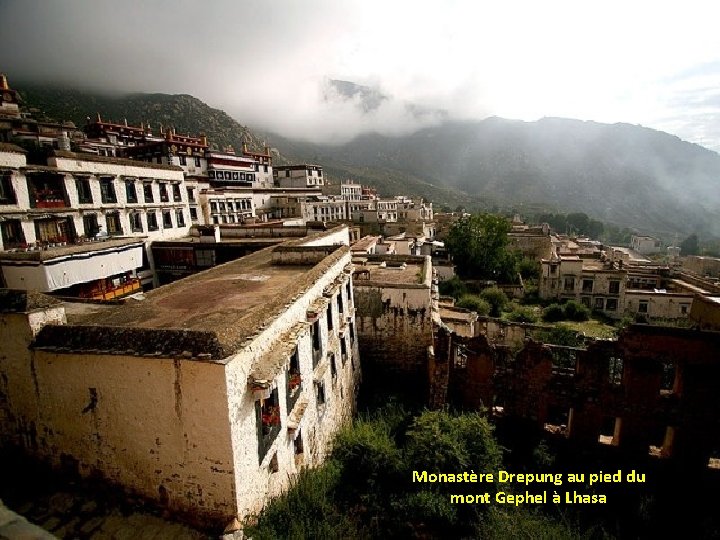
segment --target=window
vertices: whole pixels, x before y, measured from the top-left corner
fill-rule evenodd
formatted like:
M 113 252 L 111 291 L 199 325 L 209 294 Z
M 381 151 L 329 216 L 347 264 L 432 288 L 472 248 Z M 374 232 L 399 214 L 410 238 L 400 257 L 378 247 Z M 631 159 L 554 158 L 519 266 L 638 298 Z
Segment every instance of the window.
M 163 222 L 163 227 L 166 228 L 173 228 L 171 214 L 170 210 L 163 210 L 162 214 Z
M 327 322 L 328 330 L 332 330 L 333 328 L 333 319 L 332 308 L 332 304 L 329 304 L 327 308 L 326 314 L 327 316 Z
M 224 171 L 224 179 L 227 180 L 231 180 L 231 172 L 229 171 Z
M 157 219 L 157 215 L 155 211 L 150 211 L 147 213 L 148 231 L 156 231 L 159 229 Z
M 465 346 L 461 345 L 457 345 L 455 348 L 455 352 L 453 360 L 454 367 L 457 369 L 463 369 L 463 370 L 467 368 L 467 350 Z
M 78 196 L 78 200 L 80 204 L 89 204 L 93 202 L 92 197 L 89 178 L 85 177 L 86 178 L 76 178 L 76 185 Z
M 156 160 L 158 164 L 162 164 L 162 156 L 157 156 Z
M 220 202 L 219 205 L 219 210 L 222 214 L 223 213 L 226 211 L 226 207 L 224 202 Z
M 193 202 L 195 201 L 195 192 L 194 188 L 187 188 L 188 201 Z
M 618 280 L 611 280 L 609 283 L 609 293 L 612 294 L 619 294 L 620 285 L 620 281 Z
M 326 400 L 324 383 L 316 380 L 315 385 L 315 390 L 317 405 L 319 406 L 325 404 Z
M 574 277 L 566 277 L 564 280 L 564 290 L 567 291 L 574 291 L 575 285 L 575 281 Z
M 100 179 L 101 195 L 101 199 L 102 203 L 116 203 L 117 201 L 113 179 L 112 177 L 103 177 Z
M 264 165 L 264 172 L 267 173 L 268 173 L 268 165 Z
M 688 314 L 689 309 L 689 305 L 687 304 L 681 304 L 680 307 L 681 314 L 686 315 L 684 314 Z
M 340 339 L 341 351 L 341 356 L 343 365 L 344 365 L 347 359 L 347 347 L 346 340 L 344 336 L 343 335 Z
M 258 428 L 257 432 L 258 436 L 258 448 L 259 458 L 261 462 L 267 453 L 275 439 L 280 431 L 281 425 L 280 411 L 277 388 L 275 388 L 267 399 L 261 400 L 255 402 L 256 410 L 256 420 Z
M 676 374 L 676 367 L 674 362 L 670 361 L 662 361 L 661 364 L 662 369 L 661 374 L 660 391 L 668 393 L 674 391 Z
M 605 306 L 606 311 L 616 311 L 617 309 L 617 299 L 615 298 L 608 298 L 606 304 L 606 308 Z
M 10 173 L 0 173 L 0 204 L 4 205 L 11 204 L 16 204 L 16 198 L 14 190 L 12 185 Z
M 583 279 L 582 284 L 582 292 L 585 293 L 592 293 L 593 291 L 593 283 L 594 283 L 592 279 Z
M 196 167 L 200 167 L 201 165 L 200 157 L 195 157 L 194 159 L 195 165 Z
M 210 206 L 211 212 L 216 213 L 218 212 L 218 206 L 217 202 L 213 201 L 210 204 Z
M 549 270 L 550 268 L 550 274 L 552 275 L 556 274 L 557 268 L 557 266 L 555 265 L 550 265 Z
M 337 296 L 337 299 L 338 311 L 341 317 L 344 312 L 344 308 L 342 296 L 342 292 L 340 291 Z
M 84 214 L 83 217 L 83 221 L 84 233 L 86 237 L 91 238 L 96 236 L 99 231 L 99 227 L 97 218 L 97 214 Z
M 591 301 L 590 297 L 583 296 L 585 297 L 581 297 L 581 303 L 588 308 L 592 307 L 591 306 Z
M 144 183 L 143 184 L 143 191 L 144 199 L 145 203 L 153 203 L 154 201 L 152 186 L 152 182 L 146 182 Z
M 193 207 L 192 207 L 188 210 L 190 210 L 190 216 L 192 221 L 196 221 L 198 220 L 197 209 Z
M 0 222 L 0 229 L 2 236 L 2 240 L 4 249 L 23 246 L 25 243 L 24 236 L 20 220 L 18 219 L 10 219 L 5 221 Z
M 136 189 L 134 181 L 130 180 L 125 180 L 126 194 L 126 199 L 128 203 L 137 203 L 138 201 Z
M 208 178 L 211 179 L 215 179 L 215 171 L 213 170 L 208 170 Z
M 110 236 L 119 236 L 123 234 L 119 213 L 116 212 L 106 214 L 107 234 Z
M 329 353 L 329 357 L 330 367 L 331 377 L 334 383 L 336 379 L 337 375 L 337 368 L 335 354 L 333 353 Z
M 129 214 L 131 230 L 133 232 L 142 232 L 143 230 L 141 215 L 139 212 L 133 212 Z
M 599 310 L 603 310 L 604 308 L 604 299 L 602 298 L 595 298 L 594 305 L 594 309 Z
M 236 180 L 235 181 L 239 180 L 239 173 L 237 171 L 233 171 L 232 174 L 232 180 Z
M 173 198 L 174 202 L 181 202 L 181 197 L 180 184 L 172 184 Z
M 160 201 L 163 202 L 168 202 L 169 198 L 167 189 L 167 185 L 163 183 L 159 184 L 160 197 Z
M 59 242 L 66 242 L 70 240 L 69 235 L 68 219 L 50 219 L 41 219 L 35 220 L 36 236 L 37 240 L 41 242 L 50 242 L 54 243 Z
M 183 209 L 176 209 L 176 218 L 177 226 L 180 227 L 184 227 L 185 225 L 185 221 Z
M 182 155 L 179 156 L 180 165 L 182 166 L 186 166 L 187 164 L 186 156 Z
M 620 358 L 610 357 L 609 361 L 609 365 L 608 382 L 612 385 L 617 386 L 622 383 L 623 369 L 623 360 Z
M 641 313 L 648 313 L 648 301 L 646 300 L 640 300 L 639 303 L 638 308 L 638 312 Z

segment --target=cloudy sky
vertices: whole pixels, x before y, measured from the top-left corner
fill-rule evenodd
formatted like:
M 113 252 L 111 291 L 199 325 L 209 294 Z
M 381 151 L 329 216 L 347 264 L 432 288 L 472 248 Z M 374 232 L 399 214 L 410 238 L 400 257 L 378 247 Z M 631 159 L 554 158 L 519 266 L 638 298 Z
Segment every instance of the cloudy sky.
M 491 2 L 476 0 L 435 2 L 391 0 L 110 0 L 0 0 L 0 68 L 13 79 L 39 79 L 113 90 L 192 94 L 236 117 L 240 122 L 286 135 L 320 140 L 343 141 L 362 131 L 407 132 L 440 118 L 439 110 L 452 119 L 479 119 L 492 115 L 531 121 L 546 116 L 639 124 L 673 133 L 685 139 L 720 151 L 720 3 L 711 1 L 507 0 Z M 329 80 L 348 80 L 375 89 L 375 106 L 339 94 Z

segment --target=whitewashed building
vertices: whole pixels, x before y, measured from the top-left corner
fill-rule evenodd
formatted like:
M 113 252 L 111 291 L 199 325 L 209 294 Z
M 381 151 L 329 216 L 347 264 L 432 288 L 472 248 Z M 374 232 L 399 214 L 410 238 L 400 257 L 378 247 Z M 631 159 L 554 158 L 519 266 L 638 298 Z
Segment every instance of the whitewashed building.
M 5 286 L 12 288 L 31 288 L 42 292 L 61 291 L 69 295 L 109 299 L 140 288 L 138 269 L 151 267 L 144 259 L 143 246 L 148 241 L 186 236 L 190 227 L 187 194 L 182 170 L 177 167 L 147 164 L 121 159 L 56 151 L 45 165 L 27 165 L 23 149 L 4 144 L 0 148 L 0 237 L 0 262 Z
M 0 291 L 6 309 L 0 316 L 0 353 L 9 361 L 0 363 L 0 387 L 6 398 L 0 401 L 0 445 L 13 444 L 54 465 L 72 462 L 83 476 L 95 474 L 152 500 L 189 520 L 216 527 L 258 513 L 269 500 L 287 490 L 300 470 L 323 463 L 334 434 L 353 414 L 360 375 L 348 230 L 342 227 L 267 249 L 151 291 L 140 301 L 118 306 L 95 306 L 96 311 L 73 316 L 68 323 L 62 307 L 38 296 L 14 291 Z M 30 424 L 38 437 L 26 437 Z

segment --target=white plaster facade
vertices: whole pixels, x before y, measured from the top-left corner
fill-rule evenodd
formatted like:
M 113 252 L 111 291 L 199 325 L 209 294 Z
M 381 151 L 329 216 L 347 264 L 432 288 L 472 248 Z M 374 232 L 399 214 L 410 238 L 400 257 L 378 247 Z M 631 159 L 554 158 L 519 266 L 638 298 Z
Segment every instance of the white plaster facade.
M 0 446 L 10 443 L 54 464 L 72 462 L 83 476 L 99 473 L 110 481 L 153 500 L 193 521 L 223 527 L 228 521 L 258 513 L 269 500 L 286 490 L 299 470 L 323 462 L 334 434 L 353 415 L 360 373 L 347 227 L 248 256 L 149 293 L 147 301 L 158 298 L 162 314 L 171 298 L 182 298 L 183 292 L 217 280 L 225 296 L 244 295 L 234 290 L 234 282 L 256 282 L 262 287 L 264 274 L 293 275 L 288 296 L 258 303 L 249 314 L 255 322 L 239 348 L 225 356 L 204 347 L 205 333 L 195 335 L 170 307 L 170 320 L 156 329 L 135 327 L 127 310 L 144 310 L 142 303 L 118 307 L 112 315 L 126 321 L 124 326 L 91 326 L 80 329 L 65 325 L 63 309 L 53 305 L 39 312 L 48 320 L 32 321 L 36 314 L 27 312 L 0 314 L 0 352 L 8 361 L 0 363 L 0 388 L 9 398 L 0 403 Z M 237 327 L 227 322 L 221 330 L 208 303 L 210 327 L 222 340 Z M 265 408 L 274 400 L 278 407 L 266 423 Z M 40 332 L 31 349 L 27 344 Z

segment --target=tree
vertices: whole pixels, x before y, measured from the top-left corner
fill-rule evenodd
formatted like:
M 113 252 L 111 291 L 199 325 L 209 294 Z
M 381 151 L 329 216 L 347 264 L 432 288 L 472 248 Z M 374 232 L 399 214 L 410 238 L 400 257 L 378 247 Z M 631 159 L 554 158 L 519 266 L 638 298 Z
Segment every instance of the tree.
M 698 238 L 696 234 L 692 234 L 681 242 L 680 246 L 681 250 L 681 255 L 685 256 L 690 255 L 699 255 L 699 243 Z
M 490 317 L 500 317 L 502 311 L 508 302 L 508 299 L 505 293 L 501 290 L 495 287 L 489 288 L 482 291 L 480 297 L 490 305 Z
M 488 279 L 499 281 L 513 281 L 516 256 L 507 250 L 507 235 L 511 227 L 510 223 L 502 217 L 490 214 L 474 214 L 465 217 L 456 222 L 449 232 L 446 244 L 456 266 L 458 274 L 463 278 Z

